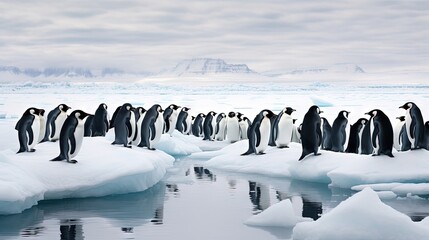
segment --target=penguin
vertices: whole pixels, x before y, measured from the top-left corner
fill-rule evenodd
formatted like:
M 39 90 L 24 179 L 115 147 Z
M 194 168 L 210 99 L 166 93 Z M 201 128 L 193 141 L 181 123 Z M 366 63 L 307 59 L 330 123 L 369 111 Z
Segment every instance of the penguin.
M 270 119 L 271 128 L 270 131 L 270 137 L 268 145 L 271 146 L 275 147 L 276 146 L 275 139 L 275 135 L 274 131 L 275 127 L 278 117 L 278 115 L 277 114 L 273 114 L 273 115 Z
M 96 137 L 97 136 L 105 136 L 109 129 L 109 119 L 107 110 L 108 108 L 106 104 L 102 103 L 101 103 L 96 110 L 93 118 L 92 131 L 92 136 Z M 85 120 L 88 121 L 89 119 Z
M 174 104 L 171 104 L 164 110 L 163 115 L 165 126 L 164 131 L 165 129 L 165 133 L 169 134 L 171 136 L 176 126 L 179 113 L 178 110 L 181 107 Z
M 215 136 L 216 140 L 221 141 L 225 140 L 226 136 L 226 125 L 227 121 L 226 118 L 226 114 L 224 113 L 219 113 L 216 119 L 217 124 L 216 125 L 216 131 Z
M 397 117 L 398 121 L 394 129 L 394 148 L 398 151 L 406 151 L 411 149 L 411 143 L 408 138 L 408 136 L 406 130 L 406 124 L 405 126 L 406 117 L 404 116 L 399 116 L 401 117 Z
M 93 123 L 94 115 L 90 114 L 87 117 L 86 121 L 85 119 L 84 130 L 84 137 L 92 137 L 93 135 Z
M 187 107 L 183 107 L 180 112 L 178 116 L 176 125 L 176 129 L 183 134 L 187 128 L 187 126 L 185 126 L 187 123 L 186 118 L 187 120 L 188 115 L 188 111 L 191 109 Z
M 240 130 L 239 121 L 235 112 L 229 112 L 228 115 L 226 125 L 226 133 L 227 131 L 226 137 L 229 142 L 232 143 L 239 141 L 241 137 Z M 247 136 L 247 131 L 246 133 L 246 138 Z
M 345 151 L 345 152 L 350 153 L 359 153 L 360 141 L 363 130 L 365 125 L 368 121 L 368 120 L 364 118 L 360 118 L 352 125 L 351 125 L 350 129 L 348 145 Z
M 415 103 L 411 102 L 408 102 L 398 108 L 402 108 L 406 110 L 405 120 L 406 128 L 407 135 L 412 147 L 411 150 L 416 149 L 424 147 L 424 123 L 422 115 L 420 110 Z
M 293 124 L 293 119 L 290 115 L 296 110 L 290 107 L 285 107 L 279 114 L 275 122 L 274 131 L 275 143 L 278 148 L 288 148 L 292 138 Z
M 42 142 L 49 141 L 55 141 L 59 139 L 59 135 L 63 124 L 67 117 L 67 110 L 71 108 L 65 104 L 59 104 L 59 105 L 48 113 L 46 124 L 46 128 L 45 135 L 42 141 Z
M 192 134 L 197 137 L 202 137 L 203 135 L 203 123 L 205 116 L 205 114 L 201 113 L 199 113 L 196 117 L 192 125 Z
M 189 114 L 188 114 L 185 119 L 184 130 L 183 134 L 188 135 L 190 135 L 192 127 L 192 120 L 193 120 L 191 115 Z
M 360 137 L 359 154 L 361 154 L 368 155 L 373 153 L 373 147 L 371 138 L 371 134 L 370 123 L 372 119 L 372 116 L 365 125 L 362 131 L 361 138 Z
M 315 155 L 321 155 L 318 153 L 318 149 L 322 142 L 321 121 L 320 114 L 323 113 L 318 106 L 314 105 L 309 108 L 309 110 L 305 115 L 303 121 L 300 134 L 301 134 L 302 154 L 298 161 L 300 161 L 306 156 L 312 153 Z
M 163 113 L 162 115 L 163 110 L 159 104 L 155 104 L 150 108 L 146 111 L 141 127 L 141 141 L 138 147 L 146 147 L 150 150 L 155 150 L 154 145 L 158 143 L 161 137 L 163 130 L 164 122 Z
M 337 117 L 334 121 L 332 125 L 331 136 L 332 148 L 331 150 L 335 152 L 344 152 L 344 146 L 347 140 L 346 129 L 348 122 L 348 116 L 350 112 L 346 111 L 342 110 L 344 111 L 340 111 Z
M 35 152 L 34 146 L 38 143 L 39 136 L 40 130 L 40 122 L 39 115 L 42 110 L 37 108 L 31 107 L 26 110 L 16 124 L 15 128 L 18 132 L 18 138 L 20 147 L 17 153 L 28 152 Z
M 214 127 L 213 129 L 213 124 L 212 124 L 214 117 L 217 114 L 213 111 L 210 111 L 206 116 L 203 123 L 203 132 L 204 136 L 203 140 L 206 140 L 213 141 L 213 134 L 215 131 Z
M 146 109 L 145 109 L 142 107 L 138 107 L 136 108 L 139 118 L 137 119 L 136 128 L 136 132 L 132 141 L 132 145 L 136 145 L 136 146 L 140 144 L 141 140 L 142 123 L 144 119 L 144 117 L 146 113 Z
M 131 144 L 136 134 L 137 130 L 137 118 L 140 116 L 136 116 L 139 114 L 137 109 L 133 107 L 132 106 L 130 113 L 130 117 L 129 122 L 130 120 L 131 131 L 128 136 L 127 139 L 129 144 Z
M 251 124 L 250 120 L 246 117 L 243 117 L 240 121 L 239 119 L 240 135 L 240 139 L 244 140 L 247 139 L 248 139 L 247 134 L 248 129 Z
M 77 163 L 77 161 L 73 159 L 78 153 L 82 145 L 84 134 L 84 130 L 85 118 L 90 115 L 80 110 L 74 110 L 67 118 L 63 125 L 63 126 L 60 132 L 59 144 L 60 150 L 60 154 L 55 158 L 49 161 L 60 161 L 65 160 L 69 163 Z
M 429 150 L 429 122 L 428 120 L 425 124 L 425 149 L 428 150 Z
M 132 127 L 130 119 L 131 119 L 131 113 L 132 105 L 128 103 L 124 103 L 117 112 L 113 122 L 114 125 L 115 139 L 113 143 L 112 141 L 112 145 L 118 144 L 122 144 L 125 147 L 130 148 L 132 147 L 127 144 L 129 143 L 128 138 L 132 136 Z
M 330 150 L 332 149 L 332 145 L 331 136 L 332 128 L 327 119 L 323 117 L 321 117 L 322 123 L 322 142 L 321 149 L 326 150 Z
M 118 106 L 115 110 L 110 121 L 109 122 L 109 128 L 113 128 L 115 123 L 115 119 L 118 113 L 122 106 Z
M 383 154 L 393 158 L 392 150 L 393 146 L 393 129 L 390 121 L 388 117 L 379 109 L 375 109 L 365 114 L 372 116 L 369 122 L 370 125 L 371 141 L 374 149 L 373 156 L 377 156 Z
M 292 133 L 291 142 L 300 143 L 301 143 L 301 139 L 300 132 L 299 133 L 298 128 L 295 124 L 297 120 L 298 119 L 293 119 L 293 128 Z
M 264 152 L 268 146 L 270 138 L 271 130 L 271 119 L 275 114 L 270 110 L 265 109 L 260 112 L 255 118 L 252 122 L 251 127 L 250 125 L 248 133 L 249 147 L 245 153 L 241 154 L 242 156 L 252 154 L 252 153 L 257 154 L 265 154 Z
M 39 114 L 40 128 L 38 141 L 36 142 L 40 143 L 42 142 L 45 135 L 46 129 L 46 120 L 45 111 L 44 109 L 40 109 Z

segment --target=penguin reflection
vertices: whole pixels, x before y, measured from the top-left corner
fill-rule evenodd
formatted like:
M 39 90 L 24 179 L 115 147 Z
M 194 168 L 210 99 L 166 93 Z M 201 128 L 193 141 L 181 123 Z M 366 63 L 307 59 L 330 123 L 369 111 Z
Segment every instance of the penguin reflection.
M 311 218 L 316 221 L 322 215 L 323 211 L 322 203 L 320 202 L 315 202 L 309 201 L 303 196 L 288 196 L 288 194 L 283 192 L 278 191 L 276 192 L 277 198 L 280 201 L 287 199 L 290 199 L 291 202 L 295 213 L 296 215 L 304 217 Z
M 82 227 L 80 220 L 72 219 L 68 219 L 64 220 L 60 220 L 60 239 L 63 240 L 82 240 L 84 239 Z
M 163 223 L 164 208 L 162 205 L 161 207 L 155 210 L 154 218 L 150 221 L 154 224 L 157 225 L 162 225 Z
M 204 180 L 206 179 L 215 182 L 216 180 L 216 176 L 209 171 L 209 170 L 202 167 L 194 167 L 194 171 L 197 178 L 197 179 L 201 179 Z
M 267 209 L 270 205 L 270 199 L 269 188 L 266 186 L 255 182 L 249 181 L 249 197 L 251 201 L 254 206 L 253 211 L 258 212 Z

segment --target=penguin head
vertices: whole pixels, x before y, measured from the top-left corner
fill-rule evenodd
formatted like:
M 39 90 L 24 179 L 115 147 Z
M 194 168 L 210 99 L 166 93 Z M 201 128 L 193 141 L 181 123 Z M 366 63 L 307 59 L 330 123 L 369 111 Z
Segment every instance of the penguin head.
M 79 120 L 80 121 L 84 120 L 88 115 L 89 117 L 89 114 L 80 110 L 76 110 L 72 112 L 71 115 L 72 116 Z
M 401 122 L 405 121 L 405 116 L 400 116 L 395 119 L 397 119 Z
M 61 111 L 66 112 L 68 112 L 66 111 L 72 108 L 65 104 L 60 104 L 58 107 Z
M 407 110 L 413 107 L 414 106 L 416 105 L 412 102 L 408 102 L 403 105 L 398 108 L 402 108 L 406 110 Z
M 298 119 L 293 119 L 293 124 L 295 124 L 297 120 Z
M 425 124 L 425 127 L 428 128 L 429 128 L 429 122 L 428 120 Z
M 240 120 L 243 115 L 242 113 L 238 112 L 237 111 L 237 116 Z
M 174 104 L 170 104 L 169 108 L 175 110 L 179 109 L 181 107 Z
M 142 107 L 137 107 L 137 109 L 140 114 L 140 115 L 144 113 L 146 110 Z
M 364 114 L 368 115 L 372 117 L 375 117 L 377 114 L 379 110 L 377 109 L 373 109 L 375 110 L 371 110 L 371 111 Z
M 269 119 L 273 117 L 274 115 L 274 114 L 271 110 L 265 109 L 263 111 L 262 109 L 262 114 L 263 116 L 268 118 Z
M 195 120 L 195 116 L 191 116 L 191 120 Z
M 309 112 L 314 112 L 318 114 L 320 114 L 324 112 L 322 111 L 321 111 L 319 107 L 316 105 L 314 105 L 310 107 Z
M 207 116 L 203 113 L 200 113 L 201 118 L 202 117 L 203 117 Z
M 99 107 L 102 108 L 104 108 L 106 111 L 108 107 L 107 106 L 105 103 L 101 103 Z
M 338 117 L 343 117 L 347 119 L 348 119 L 348 116 L 350 112 L 343 110 L 339 112 Z
M 232 118 L 236 116 L 236 113 L 234 112 L 229 112 L 228 115 L 228 117 Z
M 367 125 L 365 124 L 369 121 L 368 120 L 364 118 L 360 118 L 357 122 L 358 123 L 362 126 Z
M 24 115 L 39 115 L 39 109 L 32 107 L 28 108 L 24 113 Z
M 162 107 L 159 105 L 157 105 L 157 111 L 160 113 L 164 112 L 163 111 Z
M 43 109 L 38 109 L 39 111 L 39 116 L 44 116 L 45 110 Z
M 127 110 L 127 111 L 131 111 L 132 109 L 132 105 L 130 103 L 126 103 L 121 106 Z
M 221 114 L 222 118 L 225 118 L 227 116 L 225 115 L 227 114 L 223 113 Z
M 187 112 L 191 109 L 190 108 L 186 107 L 183 107 L 181 111 Z
M 295 111 L 296 111 L 296 110 L 290 107 L 286 107 L 283 111 L 284 113 L 290 115 Z

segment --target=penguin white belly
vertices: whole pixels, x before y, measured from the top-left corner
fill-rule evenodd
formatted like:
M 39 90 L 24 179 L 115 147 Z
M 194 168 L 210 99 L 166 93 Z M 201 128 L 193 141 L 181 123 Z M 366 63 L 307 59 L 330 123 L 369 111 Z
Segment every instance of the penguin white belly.
M 394 147 L 397 151 L 401 151 L 401 144 L 399 139 L 400 137 L 400 133 L 404 123 L 402 122 L 398 122 L 395 127 L 394 130 Z
M 344 150 L 346 149 L 348 144 L 350 132 L 350 128 L 351 128 L 350 124 L 347 123 L 345 129 L 345 135 L 346 133 L 345 138 L 345 142 L 343 146 Z
M 168 133 L 167 131 L 167 133 L 171 135 L 172 135 L 172 134 L 175 129 L 176 123 L 177 125 L 178 111 L 174 110 L 173 111 L 169 119 L 168 118 L 170 126 Z
M 128 142 L 131 142 L 134 137 L 135 134 L 137 129 L 136 128 L 136 120 L 134 112 L 131 112 L 130 118 L 129 122 L 130 120 L 131 128 L 131 136 L 127 137 Z
M 57 117 L 54 122 L 55 126 L 55 130 L 56 128 L 54 135 L 50 140 L 58 140 L 60 135 L 61 129 L 67 117 L 67 114 L 63 112 L 61 112 Z M 52 129 L 51 130 L 52 132 Z
M 149 139 L 150 144 L 150 148 L 153 148 L 159 141 L 161 137 L 162 133 L 163 125 L 164 125 L 163 118 L 160 116 L 159 115 L 154 124 L 155 126 L 155 133 L 151 133 L 151 134 L 155 134 L 155 136 L 153 140 Z
M 213 117 L 211 124 L 212 124 L 212 128 L 213 132 L 211 134 L 210 138 L 211 140 L 215 139 L 216 129 L 217 122 L 216 121 L 216 117 Z
M 259 146 L 256 146 L 256 153 L 260 153 L 264 151 L 267 148 L 269 140 L 271 127 L 270 120 L 266 118 L 264 118 L 261 122 L 260 127 L 259 125 L 260 135 L 260 142 Z
M 188 114 L 187 119 L 186 117 L 186 122 L 187 126 L 185 130 L 184 128 L 184 133 L 188 135 L 189 134 L 192 127 L 192 116 Z
M 226 128 L 227 136 L 227 140 L 232 143 L 240 140 L 240 130 L 238 120 L 239 119 L 229 118 L 227 120 L 227 130 Z
M 288 146 L 292 138 L 293 124 L 293 120 L 292 118 L 287 116 L 283 116 L 280 120 L 278 124 L 278 128 L 277 137 L 275 141 L 277 147 L 281 147 Z
M 226 122 L 226 118 L 222 118 L 224 119 L 221 119 L 219 123 L 219 127 L 218 134 L 216 136 L 216 140 L 221 141 L 225 140 L 225 134 Z
M 299 143 L 301 142 L 300 137 L 301 139 L 300 134 L 298 130 L 298 127 L 295 125 L 293 125 L 292 135 L 291 140 L 293 142 Z
M 72 154 L 70 154 L 70 149 L 69 152 L 69 156 L 70 160 L 76 156 L 79 152 L 81 148 L 84 136 L 84 121 L 81 121 L 75 129 L 74 134 L 75 139 L 76 143 L 76 147 L 74 153 Z M 70 145 L 70 142 L 69 143 Z
M 243 139 L 248 139 L 247 132 L 248 127 L 248 123 L 247 122 L 243 120 L 244 121 L 239 122 L 240 130 L 240 138 Z
M 144 112 L 140 117 L 138 121 L 137 122 L 136 130 L 137 134 L 136 139 L 133 141 L 132 142 L 133 145 L 137 145 L 140 144 L 141 138 L 141 127 L 145 114 Z
M 364 125 L 358 134 L 359 136 L 359 141 L 358 154 L 361 154 L 362 152 L 362 138 L 364 127 Z
M 32 124 L 31 127 L 33 134 L 33 141 L 31 145 L 29 144 L 28 146 L 29 150 L 33 149 L 34 147 L 38 142 L 39 137 L 40 133 L 40 120 L 39 116 L 35 115 L 34 114 L 34 119 Z
M 374 154 L 378 154 L 379 150 L 379 143 L 378 134 L 375 140 L 375 144 L 373 152 Z M 370 137 L 371 135 L 371 141 L 372 145 L 373 145 L 372 141 L 373 137 L 373 133 L 375 128 L 373 119 L 371 119 L 370 126 L 370 133 L 371 131 Z
M 412 138 L 411 135 L 411 125 L 412 119 L 410 114 L 410 110 L 408 109 L 405 115 L 406 129 L 407 135 L 412 147 L 416 147 L 414 146 L 415 142 L 415 138 Z
M 46 117 L 44 116 L 39 116 L 40 122 L 40 129 L 39 134 L 38 143 L 41 142 L 44 137 L 46 129 Z

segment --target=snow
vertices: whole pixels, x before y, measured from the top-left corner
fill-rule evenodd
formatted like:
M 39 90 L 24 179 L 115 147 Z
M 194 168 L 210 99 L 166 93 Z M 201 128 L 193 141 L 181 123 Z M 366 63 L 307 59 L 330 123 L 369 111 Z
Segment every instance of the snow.
M 155 146 L 155 148 L 165 152 L 166 153 L 173 156 L 183 156 L 193 154 L 191 153 L 201 152 L 202 150 L 195 144 L 186 140 L 186 137 L 176 130 L 175 129 L 171 137 L 169 134 L 164 134 L 162 135 L 160 140 Z
M 282 201 L 271 206 L 262 212 L 247 219 L 244 223 L 248 225 L 254 226 L 285 227 L 291 227 L 295 226 L 298 222 L 309 221 L 313 220 L 310 218 L 304 218 L 295 214 L 295 211 L 291 201 L 288 199 Z
M 420 223 L 415 223 L 407 216 L 384 204 L 375 192 L 369 188 L 365 189 L 349 198 L 314 222 L 310 222 L 298 223 L 293 230 L 293 240 L 308 239 L 331 239 L 329 240 L 344 239 L 426 239 L 429 234 L 429 226 L 426 218 Z
M 36 146 L 36 153 L 27 153 L 17 154 L 9 149 L 0 152 L 1 167 L 0 188 L 0 214 L 7 214 L 18 213 L 43 199 L 54 199 L 104 196 L 108 195 L 144 191 L 159 182 L 165 175 L 167 168 L 172 166 L 174 158 L 161 151 L 150 151 L 146 149 L 138 148 L 130 149 L 111 145 L 109 141 L 103 138 L 85 138 L 81 150 L 76 158 L 79 162 L 75 165 L 64 162 L 50 162 L 49 160 L 59 155 L 58 143 L 47 142 Z

